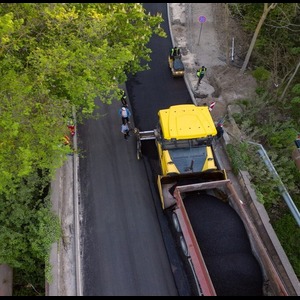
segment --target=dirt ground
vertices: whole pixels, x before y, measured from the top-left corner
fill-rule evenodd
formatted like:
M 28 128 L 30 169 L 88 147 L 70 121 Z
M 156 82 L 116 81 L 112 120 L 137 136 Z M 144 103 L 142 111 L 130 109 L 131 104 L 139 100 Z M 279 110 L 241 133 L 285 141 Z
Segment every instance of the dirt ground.
M 231 105 L 230 111 L 235 111 L 239 108 L 232 106 L 237 100 L 244 99 L 250 99 L 255 96 L 255 90 L 257 86 L 255 79 L 249 74 L 239 74 L 244 58 L 247 52 L 251 37 L 247 36 L 237 24 L 232 17 L 228 16 L 228 25 L 226 30 L 225 21 L 225 3 L 170 3 L 170 10 L 171 28 L 175 42 L 182 50 L 182 59 L 186 69 L 186 78 L 192 88 L 196 104 L 201 105 L 216 102 L 216 104 L 211 112 L 215 122 L 227 116 L 228 116 L 228 106 Z M 207 66 L 207 73 L 203 79 L 200 86 L 197 88 L 197 83 L 196 70 L 202 65 Z M 204 27 L 200 29 L 199 16 L 205 15 L 207 21 L 201 25 Z M 226 53 L 228 53 L 228 65 L 226 62 Z M 226 128 L 226 121 L 223 126 Z
M 226 36 L 228 36 L 229 52 L 229 66 L 217 66 L 213 68 L 213 75 L 217 82 L 219 90 L 219 96 L 225 100 L 225 107 L 231 104 L 234 104 L 236 100 L 243 99 L 250 99 L 255 96 L 255 90 L 257 86 L 256 80 L 249 74 L 238 74 L 243 63 L 243 59 L 246 55 L 249 45 L 251 37 L 247 36 L 239 25 L 235 21 L 232 17 L 228 16 L 228 34 L 223 22 L 217 20 L 225 20 L 225 3 L 213 3 L 213 14 L 215 26 L 219 42 L 220 42 L 220 49 L 221 53 L 226 53 Z M 233 58 L 232 56 L 232 39 L 235 44 Z M 224 58 L 226 62 L 226 54 Z

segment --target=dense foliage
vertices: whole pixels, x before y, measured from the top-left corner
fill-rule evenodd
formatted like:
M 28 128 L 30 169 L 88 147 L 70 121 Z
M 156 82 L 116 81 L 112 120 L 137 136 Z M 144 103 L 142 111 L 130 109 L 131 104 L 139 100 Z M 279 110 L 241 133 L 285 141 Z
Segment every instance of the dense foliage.
M 300 15 L 300 6 L 296 3 L 278 3 L 274 9 L 270 11 L 260 31 L 256 41 L 253 54 L 251 58 L 252 65 L 261 67 L 263 66 L 267 70 L 272 72 L 272 83 L 284 83 L 282 82 L 299 61 L 300 47 L 299 33 Z M 233 16 L 239 20 L 245 31 L 249 33 L 249 36 L 252 36 L 262 15 L 264 7 L 264 3 L 257 3 L 253 4 L 249 3 L 237 4 L 231 4 L 229 7 Z
M 0 263 L 7 263 L 26 278 L 36 272 L 35 267 L 47 264 L 51 244 L 59 238 L 60 228 L 57 217 L 53 215 L 49 198 L 49 185 L 56 169 L 60 167 L 72 150 L 70 146 L 64 146 L 62 139 L 68 132 L 67 123 L 74 107 L 79 117 L 89 116 L 95 109 L 95 98 L 100 97 L 101 101 L 110 104 L 113 99 L 118 99 L 121 91 L 119 86 L 125 82 L 128 74 L 147 69 L 151 51 L 147 45 L 153 33 L 165 38 L 165 33 L 160 26 L 162 19 L 161 15 L 152 15 L 145 12 L 143 6 L 137 3 L 0 3 L 0 94 L 1 98 L 0 111 L 0 227 Z
M 233 160 L 234 170 L 243 169 L 248 170 L 251 176 L 251 181 L 261 202 L 265 205 L 280 241 L 287 254 L 296 274 L 300 279 L 299 253 L 300 229 L 287 207 L 278 189 L 280 182 L 272 176 L 257 153 L 258 148 L 250 145 L 248 141 L 259 143 L 265 148 L 272 163 L 296 206 L 300 208 L 300 172 L 292 159 L 292 152 L 295 148 L 295 140 L 300 130 L 300 74 L 299 70 L 300 38 L 300 15 L 299 4 L 291 3 L 278 3 L 275 9 L 270 12 L 263 25 L 257 39 L 254 50 L 254 54 L 251 59 L 252 74 L 259 84 L 256 97 L 252 99 L 242 99 L 239 103 L 243 109 L 243 113 L 234 116 L 235 120 L 245 136 L 245 141 L 229 146 L 228 150 Z M 249 33 L 254 32 L 263 10 L 263 4 L 246 4 L 234 4 L 230 6 L 234 15 Z

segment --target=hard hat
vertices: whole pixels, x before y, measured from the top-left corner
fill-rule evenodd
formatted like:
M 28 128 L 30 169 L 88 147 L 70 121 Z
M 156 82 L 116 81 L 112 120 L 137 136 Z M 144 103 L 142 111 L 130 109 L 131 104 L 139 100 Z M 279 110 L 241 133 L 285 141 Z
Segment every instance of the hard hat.
M 123 112 L 125 110 L 127 109 L 124 107 L 122 107 Z

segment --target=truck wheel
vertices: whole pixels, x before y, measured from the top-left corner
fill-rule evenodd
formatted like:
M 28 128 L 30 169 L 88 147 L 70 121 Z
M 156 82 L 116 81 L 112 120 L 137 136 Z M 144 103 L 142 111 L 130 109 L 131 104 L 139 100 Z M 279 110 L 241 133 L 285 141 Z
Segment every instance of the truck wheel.
M 186 257 L 189 257 L 189 254 L 187 245 L 183 236 L 184 235 L 180 235 L 180 245 L 182 249 L 183 253 Z
M 139 139 L 137 142 L 137 159 L 140 160 L 142 156 L 141 147 L 141 142 Z
M 140 151 L 137 151 L 137 158 L 139 161 L 142 157 L 142 155 Z
M 180 224 L 176 213 L 173 213 L 172 216 L 173 226 L 174 224 L 175 230 L 179 233 L 181 233 L 182 232 Z
M 142 157 L 142 154 L 141 149 L 139 146 L 137 149 L 137 158 L 139 161 Z

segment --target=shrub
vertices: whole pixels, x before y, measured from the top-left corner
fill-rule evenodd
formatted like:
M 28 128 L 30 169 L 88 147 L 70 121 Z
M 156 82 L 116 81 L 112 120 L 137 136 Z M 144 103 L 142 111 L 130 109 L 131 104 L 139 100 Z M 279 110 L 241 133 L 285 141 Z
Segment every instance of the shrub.
M 292 265 L 296 275 L 299 279 L 300 275 L 300 259 L 299 261 L 300 253 L 300 249 L 299 245 L 300 237 L 300 230 L 294 218 L 290 214 L 286 214 L 286 215 L 274 223 L 273 226 L 280 241 Z
M 258 87 L 258 89 L 257 87 L 255 91 L 258 96 L 263 96 L 266 91 L 263 87 Z
M 270 77 L 271 73 L 263 67 L 257 67 L 253 72 L 252 70 L 252 74 L 255 79 L 259 82 L 263 82 L 267 81 Z

